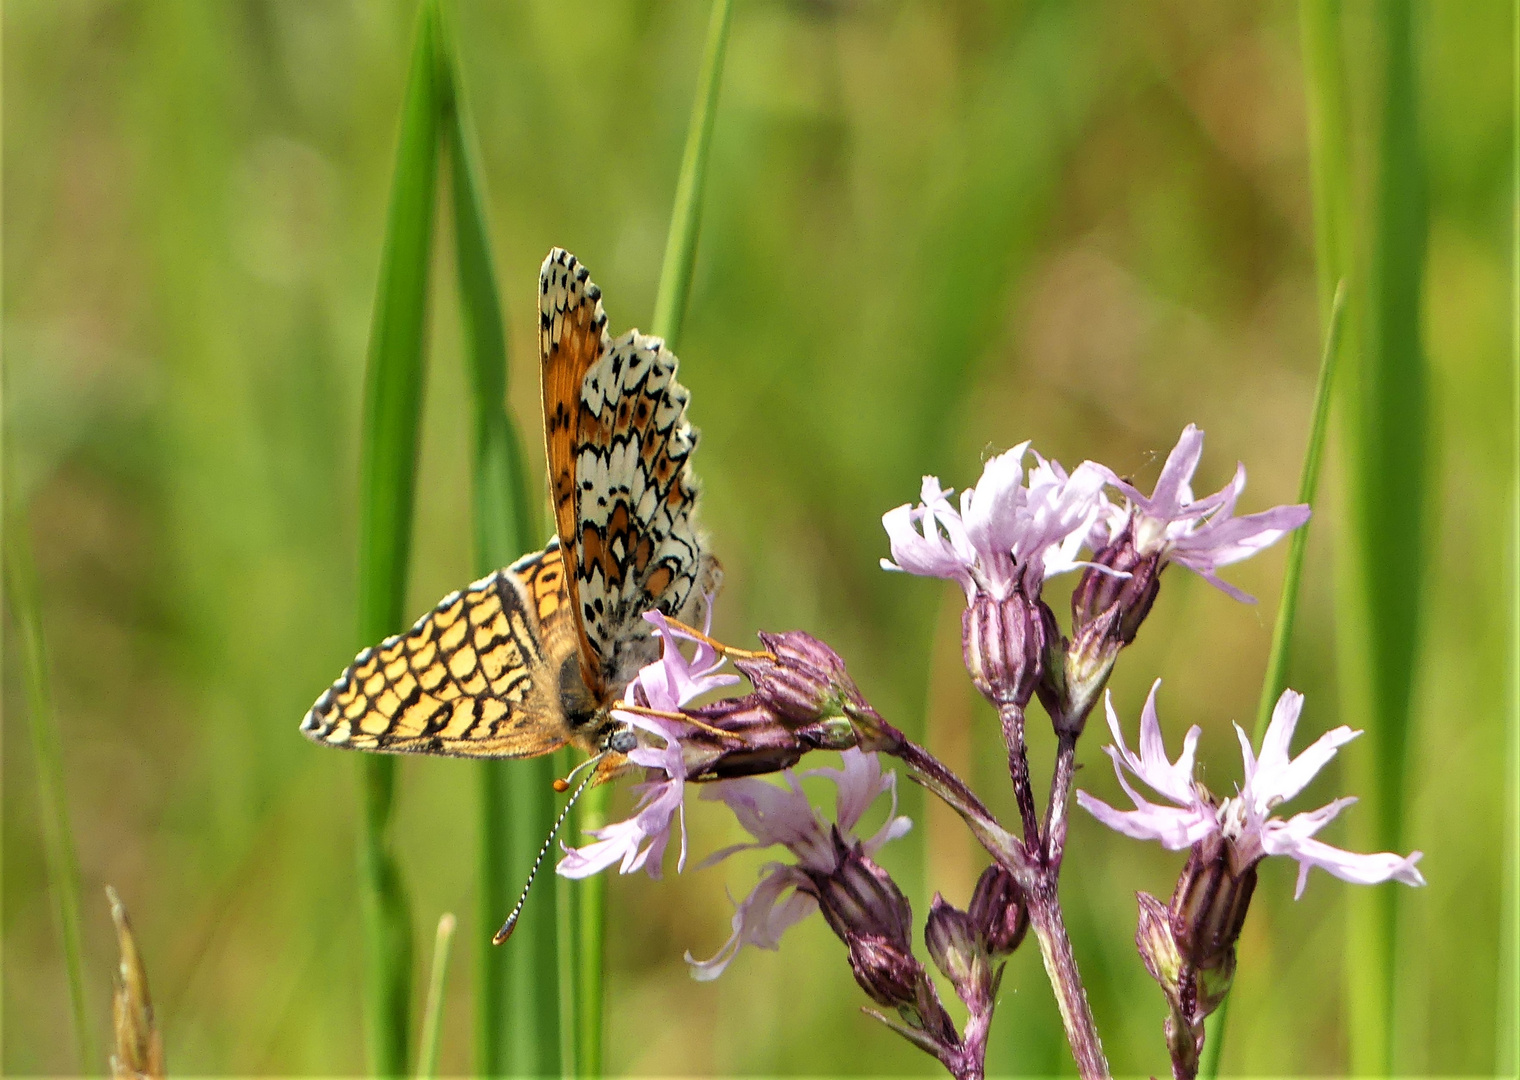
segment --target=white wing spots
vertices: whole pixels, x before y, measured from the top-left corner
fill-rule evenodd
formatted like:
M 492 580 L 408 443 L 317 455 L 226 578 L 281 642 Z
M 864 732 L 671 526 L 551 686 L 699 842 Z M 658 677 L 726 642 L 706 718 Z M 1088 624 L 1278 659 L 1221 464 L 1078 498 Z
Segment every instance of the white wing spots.
M 561 340 L 566 312 L 581 307 L 586 300 L 594 303 L 593 325 L 601 329 L 602 343 L 606 346 L 605 315 L 600 298 L 600 289 L 590 281 L 589 274 L 574 256 L 559 248 L 553 248 L 541 266 L 539 303 L 541 326 L 547 336 L 546 340 L 556 347 Z

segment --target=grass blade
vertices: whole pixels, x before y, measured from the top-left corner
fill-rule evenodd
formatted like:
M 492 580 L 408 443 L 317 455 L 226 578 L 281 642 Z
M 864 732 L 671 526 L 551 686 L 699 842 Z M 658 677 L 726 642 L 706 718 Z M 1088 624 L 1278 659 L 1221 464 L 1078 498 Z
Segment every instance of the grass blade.
M 1278 612 L 1260 697 L 1253 742 L 1260 746 L 1275 704 L 1287 682 L 1287 670 L 1310 522 L 1294 532 L 1290 539 Z M 1327 328 L 1315 393 L 1311 425 L 1301 473 L 1298 502 L 1314 505 L 1329 426 L 1331 395 L 1340 347 L 1347 289 L 1343 280 L 1335 291 Z M 1217 1076 L 1227 1023 L 1229 1000 L 1228 996 L 1206 1022 L 1207 1030 L 1198 1076 L 1204 1080 Z
M 422 1080 L 429 1080 L 437 1074 L 442 1020 L 443 1000 L 456 921 L 452 913 L 444 913 L 440 918 L 437 928 L 428 990 L 420 1036 L 417 1076 Z
M 1350 561 L 1338 596 L 1340 645 L 1348 705 L 1345 721 L 1368 730 L 1368 746 L 1350 761 L 1362 770 L 1355 788 L 1367 804 L 1362 818 L 1371 850 L 1406 850 L 1403 834 L 1407 745 L 1412 724 L 1411 699 L 1425 572 L 1426 373 L 1421 347 L 1423 272 L 1427 228 L 1422 157 L 1417 129 L 1416 79 L 1411 4 L 1402 1 L 1375 6 L 1384 89 L 1376 168 L 1366 346 L 1349 368 L 1344 390 Z M 1398 914 L 1401 890 L 1385 887 L 1352 892 L 1348 994 L 1352 1071 L 1387 1076 L 1395 1071 Z
M 702 196 L 731 14 L 731 0 L 714 0 L 697 88 L 675 194 L 675 199 L 656 297 L 651 333 L 664 339 L 673 350 L 678 349 L 690 287 L 700 226 Z
M 1507 711 L 1506 802 L 1508 828 L 1505 840 L 1505 870 L 1502 887 L 1501 928 L 1502 939 L 1496 1017 L 1495 1076 L 1515 1076 L 1520 1069 L 1520 946 L 1520 0 L 1512 5 L 1512 99 L 1511 132 L 1512 148 L 1511 317 L 1512 379 L 1510 527 L 1510 649 Z
M 99 1071 L 93 1047 L 84 983 L 79 910 L 79 867 L 70 826 L 60 740 L 53 705 L 39 594 L 30 548 L 28 523 L 23 511 L 13 510 L 5 530 L 4 559 L 5 590 L 21 649 L 31 738 L 35 757 L 39 805 L 38 814 L 42 827 L 48 879 L 53 895 L 68 984 L 79 1073 L 95 1076 Z
M 432 4 L 420 9 L 405 97 L 370 342 L 361 437 L 359 561 L 359 639 L 367 647 L 403 627 L 423 381 L 426 313 L 437 169 L 438 84 L 435 61 L 437 18 Z M 367 1020 L 371 1072 L 379 1076 L 407 1076 L 413 949 L 409 903 L 389 835 L 396 783 L 396 759 L 366 755 L 361 760 L 363 795 L 361 862 L 369 944 Z
M 1301 578 L 1311 521 L 1295 531 L 1289 541 L 1282 592 L 1259 702 L 1254 734 L 1255 745 L 1260 745 L 1277 701 L 1287 684 L 1287 671 Z M 1313 505 L 1316 498 L 1324 450 L 1328 437 L 1331 396 L 1339 352 L 1347 291 L 1344 279 L 1336 289 L 1328 322 L 1316 387 L 1310 433 L 1301 472 L 1298 502 Z
M 478 766 L 478 923 L 473 932 L 476 953 L 475 1070 L 482 1076 L 547 1075 L 559 1072 L 558 939 L 557 921 L 544 910 L 542 897 L 560 891 L 557 878 L 543 879 L 532 902 L 539 911 L 524 918 L 508 947 L 493 947 L 490 939 L 514 901 L 522 877 L 553 821 L 555 761 L 548 757 L 523 762 L 481 762 Z M 442 112 L 451 169 L 455 254 L 473 418 L 472 481 L 475 573 L 485 575 L 534 548 L 533 506 L 520 435 L 506 408 L 508 357 L 500 294 L 492 256 L 483 179 L 452 33 L 440 17 L 439 64 L 445 93 Z
M 650 331 L 664 339 L 672 351 L 678 350 L 690 288 L 700 228 L 701 204 L 731 15 L 731 0 L 714 0 L 678 181 Z M 604 981 L 606 887 L 604 875 L 597 875 L 582 881 L 573 915 L 577 939 L 575 977 L 578 1029 L 574 1043 L 576 1075 L 593 1077 L 603 1075 Z M 576 828 L 581 831 L 598 827 L 605 822 L 607 792 L 601 788 L 588 791 L 577 808 Z

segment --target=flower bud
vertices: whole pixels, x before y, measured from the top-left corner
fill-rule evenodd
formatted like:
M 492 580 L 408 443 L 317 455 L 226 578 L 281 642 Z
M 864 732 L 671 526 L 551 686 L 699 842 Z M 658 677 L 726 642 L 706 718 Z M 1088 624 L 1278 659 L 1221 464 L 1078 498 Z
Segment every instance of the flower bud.
M 1182 957 L 1202 972 L 1222 972 L 1226 967 L 1233 969 L 1235 944 L 1241 932 L 1257 877 L 1255 861 L 1240 870 L 1233 866 L 1229 842 L 1216 833 L 1211 833 L 1192 848 L 1171 900 L 1170 917 L 1172 932 Z
M 963 653 L 965 664 L 977 689 L 995 705 L 1011 704 L 1024 708 L 1033 694 L 1043 668 L 1047 634 L 1042 601 L 1031 601 L 1017 591 L 1001 601 L 979 591 L 963 614 Z
M 1072 595 L 1072 635 L 1064 654 L 1061 712 L 1077 734 L 1106 683 L 1120 649 L 1133 642 L 1139 627 L 1149 613 L 1159 590 L 1159 575 L 1164 566 L 1158 554 L 1141 554 L 1134 544 L 1131 526 L 1127 525 L 1119 537 L 1095 553 Z
M 1139 917 L 1136 938 L 1136 946 L 1148 972 L 1161 987 L 1170 1002 L 1178 999 L 1182 960 L 1172 933 L 1170 915 L 1168 907 L 1146 892 L 1136 892 L 1139 909 Z
M 758 636 L 773 659 L 763 656 L 733 659 L 735 666 L 750 680 L 760 698 L 784 720 L 796 724 L 809 723 L 825 716 L 844 715 L 843 701 L 858 694 L 841 658 L 830 646 L 799 630 L 782 633 L 761 632 Z
M 852 935 L 845 939 L 848 948 L 850 966 L 858 984 L 876 1003 L 898 1009 L 916 1007 L 920 980 L 925 977 L 922 966 L 910 953 L 900 949 L 886 938 Z
M 967 911 L 971 925 L 992 957 L 1003 958 L 1013 953 L 1023 940 L 1029 924 L 1027 904 L 1021 890 L 1008 870 L 995 862 L 984 870 L 975 887 Z
M 832 832 L 836 866 L 831 873 L 823 873 L 802 867 L 811 880 L 820 909 L 831 928 L 848 945 L 853 937 L 879 938 L 893 945 L 900 952 L 911 956 L 911 907 L 908 900 L 885 870 L 865 855 L 860 845 L 847 843 L 835 825 Z
M 984 966 L 986 961 L 985 952 L 967 914 L 944 901 L 940 893 L 935 893 L 924 931 L 925 943 L 934 964 L 959 990 L 972 981 L 974 968 L 979 960 Z

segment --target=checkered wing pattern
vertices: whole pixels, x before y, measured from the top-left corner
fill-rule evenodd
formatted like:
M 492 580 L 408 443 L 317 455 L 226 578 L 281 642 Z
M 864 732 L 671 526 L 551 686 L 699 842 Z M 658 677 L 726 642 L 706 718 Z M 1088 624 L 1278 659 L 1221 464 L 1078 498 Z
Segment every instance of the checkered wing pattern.
M 561 552 L 556 540 L 545 551 L 534 553 L 446 597 L 408 631 L 364 650 L 307 714 L 301 728 L 312 740 L 329 745 L 383 752 L 409 752 L 470 757 L 521 758 L 552 752 L 573 735 L 568 715 L 585 704 L 562 690 L 566 669 L 576 674 L 578 645 Z
M 688 621 L 698 618 L 705 596 L 716 592 L 721 576 L 715 560 L 704 554 L 694 515 L 699 488 L 688 462 L 698 439 L 686 416 L 687 390 L 676 381 L 677 360 L 659 339 L 632 330 L 614 340 L 608 337 L 600 290 L 574 256 L 555 248 L 542 265 L 540 284 L 540 335 L 547 452 L 557 528 L 563 548 L 574 553 L 569 593 L 579 619 L 584 683 L 599 702 L 615 694 L 659 650 L 640 615 L 653 607 Z

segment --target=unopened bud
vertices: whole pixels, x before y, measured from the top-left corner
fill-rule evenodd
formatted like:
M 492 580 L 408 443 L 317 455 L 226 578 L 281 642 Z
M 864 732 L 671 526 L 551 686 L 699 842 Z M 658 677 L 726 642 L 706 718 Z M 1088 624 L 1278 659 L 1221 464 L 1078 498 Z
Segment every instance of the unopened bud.
M 909 901 L 884 869 L 869 858 L 858 843 L 846 843 L 836 825 L 832 830 L 836 867 L 828 874 L 802 868 L 811 880 L 820 909 L 832 930 L 848 944 L 853 937 L 879 938 L 893 944 L 900 952 L 911 955 L 911 936 L 912 914 Z
M 963 614 L 963 654 L 966 667 L 977 689 L 995 705 L 1013 704 L 1021 708 L 1026 706 L 1033 694 L 1043 668 L 1046 639 L 1046 621 L 1042 615 L 1043 602 L 1031 601 L 1017 591 L 1001 601 L 979 592 Z
M 1212 832 L 1192 848 L 1171 900 L 1170 911 L 1172 930 L 1182 957 L 1203 972 L 1222 970 L 1226 966 L 1233 968 L 1235 944 L 1240 935 L 1257 878 L 1255 861 L 1242 868 L 1234 867 L 1230 842 Z
M 919 983 L 925 976 L 922 966 L 912 955 L 885 938 L 870 936 L 852 935 L 844 939 L 849 951 L 850 966 L 858 984 L 877 1003 L 899 1009 L 917 1006 Z
M 927 949 L 934 964 L 958 989 L 969 982 L 973 976 L 972 970 L 980 952 L 985 960 L 985 953 L 967 914 L 944 901 L 940 893 L 935 893 L 925 925 L 924 938 Z
M 967 912 L 972 926 L 980 936 L 989 954 L 995 958 L 1006 957 L 1016 950 L 1022 941 L 1029 925 L 1027 903 L 1011 872 L 995 862 L 984 870 L 975 887 Z
M 773 659 L 765 656 L 734 658 L 735 665 L 753 684 L 757 693 L 781 718 L 797 724 L 812 722 L 823 716 L 844 715 L 843 700 L 857 691 L 846 670 L 844 662 L 831 647 L 801 630 L 781 633 L 761 632 L 758 636 Z
M 1136 938 L 1136 946 L 1148 972 L 1161 987 L 1170 1002 L 1178 999 L 1182 960 L 1172 933 L 1170 915 L 1167 906 L 1148 893 L 1138 892 L 1136 896 L 1140 908 Z

